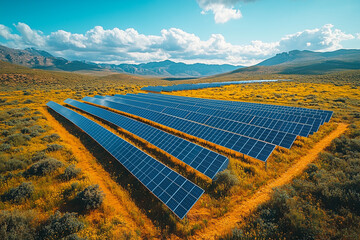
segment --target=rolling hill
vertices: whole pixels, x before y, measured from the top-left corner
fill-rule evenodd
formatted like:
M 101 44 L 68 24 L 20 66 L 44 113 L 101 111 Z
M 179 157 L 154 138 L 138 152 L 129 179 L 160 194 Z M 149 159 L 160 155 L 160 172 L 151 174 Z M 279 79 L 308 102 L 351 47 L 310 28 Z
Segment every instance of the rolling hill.
M 336 71 L 360 69 L 360 50 L 350 49 L 342 49 L 331 52 L 321 52 L 303 51 L 295 50 L 293 51 L 280 53 L 273 57 L 265 60 L 254 66 L 238 69 L 229 74 L 237 73 L 258 74 L 256 73 L 277 74 L 323 74 Z

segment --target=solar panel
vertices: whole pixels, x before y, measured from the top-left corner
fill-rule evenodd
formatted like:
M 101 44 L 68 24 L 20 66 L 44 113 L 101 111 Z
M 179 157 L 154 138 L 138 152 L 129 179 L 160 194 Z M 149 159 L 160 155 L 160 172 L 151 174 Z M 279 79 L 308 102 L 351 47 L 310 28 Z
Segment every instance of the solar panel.
M 305 137 L 307 137 L 311 131 L 312 125 L 295 122 L 291 122 L 278 119 L 273 119 L 271 118 L 258 116 L 253 114 L 243 113 L 245 111 L 236 111 L 222 110 L 222 107 L 213 107 L 206 105 L 202 106 L 183 100 L 173 99 L 167 96 L 169 95 L 153 94 L 134 94 L 120 95 L 116 94 L 115 97 L 119 97 L 126 98 L 134 100 L 145 100 L 154 103 L 157 101 L 161 104 L 169 106 L 175 106 L 180 109 L 192 111 L 218 117 L 236 121 L 270 129 L 278 130 L 284 132 L 286 132 Z
M 245 107 L 255 109 L 260 109 L 269 111 L 274 110 L 281 113 L 289 113 L 287 114 L 296 113 L 302 113 L 302 116 L 316 118 L 320 118 L 325 121 L 329 121 L 333 113 L 332 111 L 312 109 L 306 108 L 294 107 L 277 105 L 269 104 L 265 104 L 245 102 L 235 101 L 230 101 L 210 99 L 198 98 L 178 96 L 173 95 L 155 94 L 150 94 L 147 96 L 167 97 L 165 98 L 172 99 L 179 99 L 192 102 L 209 104 L 217 106 L 220 105 L 224 107 L 231 108 Z M 146 94 L 141 94 L 144 95 Z
M 64 102 L 75 107 L 105 120 L 136 135 L 172 155 L 181 161 L 187 164 L 212 179 L 213 179 L 218 172 L 226 169 L 229 161 L 226 157 L 202 147 L 198 145 L 158 129 L 146 124 L 110 111 L 74 100 L 68 99 Z
M 124 98 L 112 97 L 107 97 L 95 96 L 98 98 L 102 98 L 107 99 L 111 101 L 119 102 L 152 110 L 174 116 L 184 119 L 202 124 L 222 130 L 263 141 L 290 149 L 297 136 L 294 134 L 279 131 L 260 127 L 243 123 L 214 116 L 207 115 L 200 113 L 192 112 L 187 110 L 183 110 L 172 107 L 158 105 L 158 101 L 155 105 L 154 101 L 147 103 L 140 99 L 135 101 Z M 160 106 L 165 108 L 155 110 L 152 106 Z M 173 106 L 170 102 L 169 105 Z
M 117 160 L 136 178 L 174 213 L 181 219 L 183 218 L 201 196 L 205 192 L 201 188 L 150 156 L 93 121 L 73 111 L 54 102 L 49 101 L 46 105 L 67 119 L 77 126 L 91 137 Z
M 192 98 L 188 97 L 183 97 L 171 95 L 160 94 L 153 94 L 149 93 L 149 96 L 156 96 L 158 98 L 164 98 L 171 99 L 173 102 L 192 103 L 196 106 L 206 107 L 207 108 L 211 108 L 215 110 L 221 109 L 230 112 L 238 113 L 239 112 L 246 114 L 253 115 L 261 117 L 281 120 L 286 121 L 312 125 L 310 133 L 316 132 L 320 126 L 320 125 L 324 123 L 325 119 L 311 117 L 307 116 L 303 116 L 301 113 L 295 114 L 294 113 L 282 112 L 278 110 L 264 109 L 259 107 L 241 106 L 237 107 L 231 106 L 225 106 L 220 103 L 216 103 L 217 99 L 210 102 L 204 101 L 209 99 Z M 268 105 L 266 104 L 259 104 L 262 105 Z
M 242 136 L 226 131 L 199 124 L 194 122 L 151 110 L 121 103 L 95 98 L 86 97 L 82 100 L 104 106 L 141 117 L 188 134 L 224 147 L 244 154 L 262 161 L 266 161 L 269 156 L 276 146 L 263 141 L 259 141 L 251 138 Z

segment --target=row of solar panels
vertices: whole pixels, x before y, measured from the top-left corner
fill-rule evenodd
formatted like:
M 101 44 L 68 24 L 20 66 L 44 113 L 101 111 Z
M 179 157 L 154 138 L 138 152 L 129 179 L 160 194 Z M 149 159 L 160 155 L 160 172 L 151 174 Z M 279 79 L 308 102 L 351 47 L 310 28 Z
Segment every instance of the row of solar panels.
M 171 95 L 166 95 L 166 99 L 173 99 L 190 101 L 196 105 L 207 104 L 231 109 L 238 108 L 249 108 L 253 109 L 270 110 L 268 111 L 275 110 L 281 113 L 302 113 L 306 117 L 311 117 L 320 118 L 327 122 L 329 121 L 332 115 L 332 111 L 303 108 L 286 106 L 276 105 L 264 104 L 245 102 L 234 101 L 216 100 L 212 99 L 194 98 L 186 97 Z M 162 96 L 157 94 L 151 94 L 149 95 L 157 96 L 155 95 Z M 147 95 L 145 94 L 139 94 L 142 95 Z
M 299 108 L 291 108 L 291 111 L 284 111 L 284 113 L 277 113 L 278 109 L 275 105 L 256 104 L 252 104 L 241 106 L 236 106 L 226 109 L 220 104 L 227 104 L 223 101 L 210 100 L 159 94 L 150 94 L 133 94 L 109 96 L 95 96 L 94 98 L 86 97 L 82 100 L 108 107 L 147 119 L 163 125 L 202 139 L 260 160 L 266 161 L 274 149 L 276 145 L 287 148 L 291 147 L 297 136 L 302 136 L 306 137 L 310 134 L 317 131 L 319 126 L 330 119 L 332 112 L 327 111 Z M 303 116 L 303 111 L 313 112 L 311 116 Z M 255 111 L 251 110 L 252 108 L 264 106 L 263 108 Z
M 97 142 L 123 165 L 133 175 L 175 214 L 182 219 L 200 197 L 204 191 L 200 188 L 191 182 L 153 158 L 117 136 L 98 124 L 83 116 L 65 107 L 53 102 L 50 102 L 46 105 L 69 120 L 85 132 Z M 210 178 L 214 178 L 217 173 L 227 167 L 229 160 L 225 157 L 191 142 L 170 134 L 148 125 L 110 111 L 71 99 L 64 101 L 70 106 L 74 107 L 113 124 L 132 133 L 165 151 Z
M 166 92 L 185 90 L 190 90 L 201 89 L 206 88 L 219 87 L 227 85 L 240 84 L 253 83 L 272 82 L 279 81 L 277 80 L 249 80 L 247 81 L 239 81 L 219 82 L 206 83 L 190 84 L 181 84 L 169 86 L 152 86 L 144 87 L 140 90 L 155 92 L 157 92 L 168 91 Z

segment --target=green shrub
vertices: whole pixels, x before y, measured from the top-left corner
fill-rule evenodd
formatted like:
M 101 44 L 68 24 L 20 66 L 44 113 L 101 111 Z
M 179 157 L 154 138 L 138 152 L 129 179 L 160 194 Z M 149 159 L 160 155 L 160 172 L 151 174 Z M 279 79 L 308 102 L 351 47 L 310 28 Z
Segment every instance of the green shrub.
M 32 183 L 30 182 L 23 182 L 22 184 L 17 187 L 13 188 L 12 188 L 2 196 L 3 199 L 8 201 L 17 202 L 17 203 L 22 201 L 23 200 L 28 198 L 32 195 L 34 191 L 34 187 Z
M 212 183 L 211 190 L 212 188 L 215 197 L 227 196 L 231 188 L 239 183 L 238 179 L 237 178 L 230 170 L 226 169 L 223 171 L 218 173 L 214 179 Z
M 34 101 L 30 99 L 25 100 L 23 103 L 26 104 L 34 103 Z
M 64 146 L 57 144 L 48 144 L 47 147 L 46 151 L 51 152 L 60 150 L 64 148 Z
M 12 145 L 8 144 L 4 143 L 5 144 L 1 144 L 0 147 L 0 151 L 5 152 L 9 150 L 10 150 L 11 146 Z
M 59 168 L 63 166 L 63 164 L 59 161 L 53 158 L 45 158 L 47 159 L 40 160 L 40 161 L 33 164 L 25 173 L 26 176 L 43 176 L 53 172 Z
M 10 131 L 8 130 L 3 130 L 1 134 L 2 136 L 6 137 L 10 135 Z
M 40 160 L 47 158 L 47 157 L 44 151 L 39 151 L 35 153 L 34 153 L 31 158 L 31 160 L 34 164 L 34 162 L 38 162 Z
M 7 112 L 1 112 L 0 115 L 0 121 L 3 121 L 11 117 L 10 116 Z
M 31 128 L 26 127 L 22 129 L 21 128 L 21 133 L 25 134 L 29 134 L 31 132 L 30 129 Z
M 48 220 L 43 224 L 42 225 L 38 234 L 38 239 L 65 239 L 63 238 L 70 239 L 79 239 L 74 236 L 75 233 L 83 229 L 84 228 L 84 224 L 77 219 L 75 213 L 65 213 L 63 216 L 60 212 L 56 212 L 54 215 L 50 216 Z
M 12 145 L 10 146 L 18 147 L 16 146 L 26 145 L 31 139 L 32 138 L 28 136 L 21 133 L 16 133 L 18 134 L 13 134 L 7 137 L 6 143 Z
M 42 140 L 46 142 L 53 142 L 61 138 L 60 137 L 58 134 L 54 133 L 55 134 L 48 135 L 43 137 Z
M 78 205 L 79 206 L 81 211 L 95 209 L 101 206 L 102 202 L 103 202 L 104 196 L 103 192 L 100 190 L 98 185 L 91 185 L 89 186 L 79 193 L 77 195 L 74 200 Z
M 0 211 L 0 239 L 13 240 L 34 240 L 35 238 L 36 228 L 34 222 L 33 224 L 33 219 L 34 213 L 30 211 L 26 212 L 21 212 L 17 210 L 13 211 L 6 211 L 2 210 L 4 211 Z
M 61 176 L 63 180 L 69 181 L 68 180 L 75 178 L 81 173 L 81 169 L 77 168 L 75 168 L 75 165 L 69 165 L 65 170 L 63 175 Z
M 28 164 L 23 161 L 19 159 L 13 158 L 6 161 L 5 166 L 5 171 L 12 171 L 26 168 Z

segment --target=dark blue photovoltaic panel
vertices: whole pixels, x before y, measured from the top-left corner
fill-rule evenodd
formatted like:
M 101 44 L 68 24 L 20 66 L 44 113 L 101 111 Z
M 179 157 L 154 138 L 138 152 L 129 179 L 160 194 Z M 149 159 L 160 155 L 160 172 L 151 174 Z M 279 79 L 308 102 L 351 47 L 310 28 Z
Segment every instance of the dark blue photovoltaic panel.
M 206 83 L 190 84 L 181 84 L 170 86 L 152 86 L 144 87 L 140 90 L 156 92 L 166 91 L 168 92 L 172 91 L 189 90 L 208 88 L 219 87 L 227 85 L 240 84 L 252 83 L 273 82 L 279 81 L 280 80 L 247 80 L 245 81 L 239 81 L 219 82 Z M 282 79 L 281 81 L 288 81 Z
M 215 106 L 221 106 L 227 108 L 249 108 L 257 110 L 271 111 L 275 111 L 279 113 L 290 114 L 301 114 L 302 117 L 316 118 L 320 118 L 322 120 L 321 124 L 329 121 L 333 113 L 332 111 L 312 109 L 295 107 L 267 104 L 253 103 L 247 102 L 231 101 L 219 100 L 199 98 L 187 97 L 171 95 L 157 94 L 151 94 L 151 93 L 147 96 L 152 96 L 165 97 L 168 99 L 174 99 L 183 100 L 191 102 L 198 104 L 209 104 Z M 144 93 L 140 95 L 145 95 Z
M 301 136 L 306 137 L 308 136 L 312 128 L 313 125 L 296 122 L 292 122 L 279 119 L 274 119 L 266 117 L 258 116 L 249 112 L 249 111 L 245 109 L 239 110 L 223 110 L 223 107 L 214 106 L 203 104 L 197 104 L 191 101 L 189 101 L 171 98 L 171 95 L 155 94 L 144 94 L 140 93 L 138 94 L 134 94 L 120 95 L 116 94 L 115 97 L 121 97 L 135 100 L 140 99 L 146 100 L 152 102 L 155 100 L 161 102 L 161 104 L 166 104 L 171 103 L 172 105 L 176 105 L 176 108 L 183 109 L 195 112 L 209 115 L 236 121 L 270 129 L 279 130 Z M 316 119 L 307 119 L 307 122 L 314 122 Z M 319 122 L 320 125 L 320 119 Z
M 238 102 L 218 100 L 186 97 L 171 95 L 148 93 L 150 94 L 139 94 L 139 96 L 154 99 L 171 101 L 174 105 L 175 103 L 182 104 L 191 104 L 197 107 L 204 107 L 208 110 L 200 109 L 203 113 L 212 109 L 212 111 L 217 110 L 217 114 L 221 114 L 219 109 L 224 112 L 241 113 L 243 114 L 254 115 L 265 118 L 271 118 L 289 122 L 293 122 L 312 125 L 310 133 L 316 132 L 321 124 L 329 120 L 332 114 L 332 111 L 328 111 L 291 107 L 293 110 L 289 110 L 290 107 L 274 105 L 242 102 Z M 135 96 L 132 94 L 127 94 L 130 96 Z M 123 94 L 118 96 L 124 96 Z
M 208 115 L 200 113 L 197 113 L 172 107 L 166 106 L 166 108 L 159 112 L 169 115 L 175 116 L 184 119 L 189 120 L 209 126 L 218 129 L 223 130 L 243 136 L 253 138 L 286 148 L 290 148 L 296 139 L 297 135 L 291 133 L 283 132 L 278 130 L 268 129 L 235 121 Z M 105 99 L 116 102 L 120 102 L 126 104 L 140 107 L 148 109 L 151 109 L 150 106 L 158 106 L 162 102 L 156 101 L 148 101 L 148 103 L 141 99 L 135 100 L 130 100 L 125 98 L 113 97 L 108 97 L 96 96 L 96 98 Z M 174 106 L 171 102 L 168 105 Z M 205 120 L 207 121 L 200 121 Z
M 182 219 L 205 191 L 196 185 L 155 159 L 98 124 L 83 116 L 65 107 L 50 101 L 47 106 L 73 123 L 86 133 L 107 151 L 116 159 L 149 190 L 173 212 Z
M 275 148 L 274 144 L 264 143 L 264 147 L 259 152 L 251 151 L 253 146 L 249 146 L 249 143 L 252 143 L 253 139 L 226 131 L 207 126 L 166 114 L 143 108 L 118 102 L 108 101 L 108 100 L 86 97 L 82 100 L 100 105 L 138 116 L 158 123 L 163 125 L 216 144 L 244 154 L 262 161 L 266 161 L 269 156 Z
M 66 99 L 65 103 L 105 120 L 136 135 L 170 154 L 212 179 L 213 179 L 218 172 L 226 169 L 229 161 L 226 157 L 202 147 L 198 145 L 158 129 L 146 124 L 110 111 L 71 99 Z

